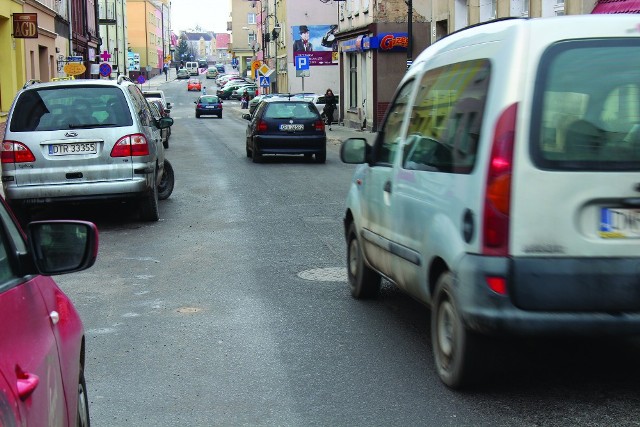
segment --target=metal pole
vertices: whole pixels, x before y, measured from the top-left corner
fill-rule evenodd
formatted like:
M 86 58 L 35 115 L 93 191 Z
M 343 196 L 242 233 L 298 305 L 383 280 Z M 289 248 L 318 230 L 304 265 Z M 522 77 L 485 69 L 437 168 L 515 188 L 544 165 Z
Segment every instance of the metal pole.
M 408 36 L 407 59 L 407 70 L 412 63 L 412 48 L 413 44 L 412 39 L 412 22 L 413 16 L 412 9 L 412 0 L 406 0 L 408 7 Z

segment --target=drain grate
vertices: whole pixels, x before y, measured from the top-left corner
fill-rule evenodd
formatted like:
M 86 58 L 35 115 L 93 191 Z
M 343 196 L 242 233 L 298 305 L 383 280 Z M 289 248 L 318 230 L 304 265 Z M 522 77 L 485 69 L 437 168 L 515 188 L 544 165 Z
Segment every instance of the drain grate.
M 303 271 L 298 273 L 298 277 L 306 280 L 313 281 L 341 282 L 347 282 L 347 271 L 345 267 L 333 267 L 331 268 L 317 268 Z

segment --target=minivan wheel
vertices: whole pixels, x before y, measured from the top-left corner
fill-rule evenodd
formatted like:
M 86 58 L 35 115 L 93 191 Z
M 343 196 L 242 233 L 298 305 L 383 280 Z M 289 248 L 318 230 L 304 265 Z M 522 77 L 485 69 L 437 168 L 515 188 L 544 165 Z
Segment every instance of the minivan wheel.
M 159 221 L 158 198 L 158 186 L 154 183 L 156 183 L 156 174 L 154 174 L 153 183 L 151 191 L 140 201 L 140 218 L 144 221 Z
M 315 159 L 317 163 L 325 163 L 326 161 L 326 151 L 323 151 L 315 154 Z
M 478 337 L 472 332 L 466 329 L 463 323 L 453 291 L 453 275 L 450 271 L 440 275 L 437 284 L 431 312 L 431 338 L 435 365 L 437 373 L 444 384 L 453 389 L 459 389 L 470 383 L 473 373 L 474 359 L 477 355 L 476 348 L 478 344 Z
M 164 170 L 162 178 L 160 183 L 158 187 L 158 200 L 166 200 L 171 195 L 174 188 L 175 178 L 174 171 L 170 162 L 165 159 L 164 164 Z
M 347 262 L 348 278 L 350 285 L 352 296 L 357 299 L 375 298 L 379 293 L 381 281 L 381 276 L 376 272 L 367 266 L 364 257 L 357 235 L 355 224 L 352 222 L 349 228 L 347 243 Z
M 78 387 L 77 417 L 76 426 L 79 427 L 90 427 L 89 404 L 87 393 L 86 381 L 84 375 L 83 369 L 81 366 Z

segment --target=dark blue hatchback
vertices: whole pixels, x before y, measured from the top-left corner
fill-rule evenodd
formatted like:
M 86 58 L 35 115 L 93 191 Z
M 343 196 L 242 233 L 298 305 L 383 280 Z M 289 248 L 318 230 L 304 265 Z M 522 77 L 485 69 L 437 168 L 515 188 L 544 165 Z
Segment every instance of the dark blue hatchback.
M 222 118 L 222 113 L 223 109 L 222 104 L 223 101 L 216 95 L 204 95 L 200 96 L 198 100 L 194 102 L 196 105 L 195 113 L 195 117 L 198 118 L 202 115 L 216 115 L 220 118 Z
M 317 163 L 326 163 L 326 135 L 325 126 L 315 105 L 311 102 L 299 99 L 293 100 L 277 98 L 272 98 L 262 101 L 253 115 L 246 114 L 242 116 L 250 120 L 246 134 L 246 148 L 247 156 L 252 158 L 253 162 L 260 162 L 265 154 L 304 155 L 306 159 L 314 157 Z

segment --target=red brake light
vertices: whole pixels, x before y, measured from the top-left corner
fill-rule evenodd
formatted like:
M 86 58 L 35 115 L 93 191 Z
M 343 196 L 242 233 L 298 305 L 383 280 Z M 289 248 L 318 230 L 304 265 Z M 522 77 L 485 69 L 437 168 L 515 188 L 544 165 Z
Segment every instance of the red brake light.
M 122 137 L 118 140 L 111 151 L 111 157 L 145 156 L 149 154 L 149 147 L 148 142 L 145 136 L 141 134 L 133 134 Z
M 502 277 L 490 276 L 486 278 L 486 282 L 489 288 L 493 291 L 501 295 L 507 295 L 507 290 L 506 279 Z
M 16 141 L 5 140 L 2 144 L 0 158 L 2 163 L 18 163 L 33 162 L 35 161 L 35 157 L 28 147 L 21 143 Z
M 508 255 L 510 205 L 511 189 L 511 179 L 513 163 L 513 152 L 515 137 L 515 131 L 517 111 L 517 104 L 514 103 L 503 111 L 496 123 L 487 179 L 484 207 L 483 228 L 483 251 L 484 255 L 504 256 Z
M 257 126 L 257 132 L 266 132 L 268 129 L 267 123 L 263 120 L 260 120 Z
M 325 129 L 325 125 L 323 121 L 321 120 L 317 120 L 314 124 L 315 130 L 321 132 L 323 132 Z

